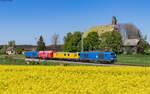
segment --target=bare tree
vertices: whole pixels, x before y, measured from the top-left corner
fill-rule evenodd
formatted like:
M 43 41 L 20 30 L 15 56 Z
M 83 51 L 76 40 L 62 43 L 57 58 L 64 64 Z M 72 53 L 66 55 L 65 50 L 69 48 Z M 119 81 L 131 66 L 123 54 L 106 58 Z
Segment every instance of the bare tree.
M 119 25 L 120 29 L 121 34 L 122 32 L 123 38 L 124 39 L 140 39 L 141 37 L 141 33 L 139 29 L 135 26 L 132 24 L 121 24 Z
M 56 34 L 56 33 L 52 36 L 51 43 L 52 41 L 53 50 L 57 50 L 58 43 L 59 39 L 59 34 Z
M 8 42 L 8 46 L 11 47 L 15 47 L 15 41 L 13 40 L 11 40 Z

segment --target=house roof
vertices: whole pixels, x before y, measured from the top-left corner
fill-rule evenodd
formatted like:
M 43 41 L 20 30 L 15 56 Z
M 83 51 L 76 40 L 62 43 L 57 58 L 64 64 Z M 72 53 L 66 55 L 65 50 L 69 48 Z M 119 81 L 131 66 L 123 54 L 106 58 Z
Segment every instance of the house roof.
M 32 51 L 32 48 L 25 48 L 22 50 L 27 51 Z
M 7 50 L 8 51 L 13 50 L 11 49 L 15 49 L 12 47 L 8 47 Z
M 138 39 L 127 39 L 123 41 L 123 46 L 137 46 L 140 40 Z

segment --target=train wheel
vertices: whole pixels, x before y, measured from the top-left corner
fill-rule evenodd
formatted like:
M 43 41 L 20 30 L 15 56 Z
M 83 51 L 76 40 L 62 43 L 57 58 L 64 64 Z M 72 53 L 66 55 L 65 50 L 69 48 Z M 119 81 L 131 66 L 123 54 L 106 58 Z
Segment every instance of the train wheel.
M 109 62 L 108 61 L 104 61 L 105 64 L 109 64 Z
M 101 64 L 103 64 L 103 61 L 100 61 Z
M 109 62 L 112 64 L 114 64 L 115 61 L 113 60 Z

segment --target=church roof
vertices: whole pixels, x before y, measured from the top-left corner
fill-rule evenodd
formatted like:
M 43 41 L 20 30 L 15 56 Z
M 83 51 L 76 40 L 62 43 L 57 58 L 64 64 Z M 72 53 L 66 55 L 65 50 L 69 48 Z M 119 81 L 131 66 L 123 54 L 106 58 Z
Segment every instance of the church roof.
M 123 46 L 137 46 L 140 40 L 138 39 L 127 39 L 123 41 Z

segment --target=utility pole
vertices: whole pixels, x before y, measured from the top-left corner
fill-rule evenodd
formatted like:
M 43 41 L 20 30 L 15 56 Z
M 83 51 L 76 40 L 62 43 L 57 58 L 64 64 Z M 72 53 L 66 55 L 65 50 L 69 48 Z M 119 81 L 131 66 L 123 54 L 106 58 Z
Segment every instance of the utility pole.
M 84 34 L 84 30 L 82 33 L 81 43 L 82 41 L 81 46 L 81 52 L 84 52 L 84 40 L 83 42 L 84 38 L 83 36 Z M 80 28 L 78 26 L 74 26 L 72 27 L 77 27 Z M 79 29 L 79 31 L 80 31 L 80 30 Z M 81 29 L 81 31 L 82 31 L 82 30 Z
M 84 52 L 84 40 L 83 42 L 84 37 L 83 39 L 84 32 L 82 32 L 82 42 L 81 49 L 82 47 L 82 52 Z

